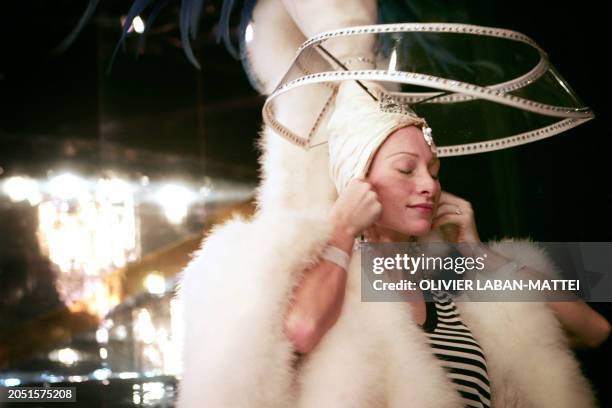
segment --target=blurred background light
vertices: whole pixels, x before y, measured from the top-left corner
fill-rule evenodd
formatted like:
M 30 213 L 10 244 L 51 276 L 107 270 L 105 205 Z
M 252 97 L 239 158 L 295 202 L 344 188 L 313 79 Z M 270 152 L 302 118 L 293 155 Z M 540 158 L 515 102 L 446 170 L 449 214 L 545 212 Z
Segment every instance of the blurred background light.
M 253 24 L 252 22 L 248 24 L 245 30 L 245 40 L 248 44 L 249 43 L 253 40 L 254 36 Z
M 196 194 L 184 186 L 172 184 L 166 184 L 158 192 L 156 196 L 158 202 L 162 207 L 167 218 L 171 223 L 178 224 L 182 222 L 186 216 L 190 205 L 196 199 Z
M 133 29 L 136 33 L 141 34 L 145 31 L 145 26 L 144 22 L 140 16 L 136 16 L 133 20 L 132 23 L 132 27 Z
M 85 180 L 71 173 L 65 173 L 51 179 L 48 184 L 48 189 L 51 194 L 63 200 L 78 199 L 87 199 L 88 187 Z
M 42 199 L 38 183 L 36 180 L 26 177 L 9 177 L 4 183 L 4 190 L 12 202 L 18 202 L 26 200 L 33 206 L 37 205 Z
M 99 343 L 107 343 L 109 338 L 108 331 L 106 328 L 100 328 L 96 330 L 96 341 Z
M 391 54 L 388 69 L 388 71 L 392 71 L 392 72 L 396 71 L 397 57 L 397 51 L 394 49 Z
M 65 173 L 50 180 L 48 190 L 51 195 L 50 199 L 43 200 L 38 207 L 38 239 L 41 250 L 60 270 L 56 285 L 64 302 L 70 307 L 77 301 L 87 302 L 87 310 L 102 317 L 120 300 L 110 292 L 108 287 L 103 281 L 105 275 L 138 258 L 140 249 L 135 210 L 134 192 L 129 183 L 118 178 L 98 179 L 96 183 L 89 183 L 82 178 L 70 173 Z M 94 185 L 93 194 L 89 194 L 88 185 Z
M 122 372 L 118 374 L 118 377 L 121 379 L 134 379 L 139 377 L 139 373 L 135 372 Z
M 101 368 L 93 371 L 92 376 L 97 380 L 105 380 L 110 377 L 112 373 L 110 369 L 106 368 Z
M 122 341 L 126 339 L 127 337 L 127 328 L 123 325 L 119 325 L 115 328 L 114 329 L 114 336 L 117 340 Z
M 160 382 L 145 382 L 142 387 L 143 393 L 143 398 L 142 402 L 145 404 L 151 404 L 163 398 L 165 393 L 164 384 Z
M 174 298 L 170 300 L 170 326 L 171 334 L 170 343 L 167 348 L 166 357 L 166 368 L 167 372 L 178 376 L 182 371 L 182 351 L 184 327 L 183 305 L 180 300 Z
M 21 381 L 17 378 L 8 378 L 3 381 L 4 385 L 8 387 L 17 386 L 21 384 Z
M 149 293 L 157 295 L 163 295 L 166 291 L 166 282 L 164 277 L 158 273 L 151 273 L 146 276 L 144 283 L 145 288 Z
M 155 328 L 152 321 L 150 313 L 147 309 L 141 309 L 136 312 L 136 318 L 134 324 L 134 332 L 136 339 L 144 343 L 149 344 L 153 343 L 155 340 Z
M 132 23 L 127 32 L 129 33 L 134 32 L 140 34 L 144 33 L 145 29 L 145 24 L 142 18 L 138 15 L 132 20 Z M 124 27 L 126 22 L 127 16 L 123 15 L 122 15 L 119 20 L 122 28 Z
M 69 366 L 73 365 L 81 360 L 81 354 L 77 351 L 71 348 L 65 348 L 57 350 L 51 351 L 49 354 L 49 360 L 56 361 L 62 364 Z

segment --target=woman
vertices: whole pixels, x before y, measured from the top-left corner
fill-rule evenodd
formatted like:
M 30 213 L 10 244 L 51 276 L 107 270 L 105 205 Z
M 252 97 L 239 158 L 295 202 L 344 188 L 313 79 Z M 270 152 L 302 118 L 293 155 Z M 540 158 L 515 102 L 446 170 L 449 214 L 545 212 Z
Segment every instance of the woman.
M 332 210 L 331 219 L 335 229 L 328 245 L 347 254 L 351 254 L 354 240 L 363 233 L 368 240 L 374 242 L 408 242 L 427 235 L 433 229 L 450 224 L 457 226 L 452 241 L 456 243 L 480 243 L 472 209 L 469 202 L 441 190 L 438 178 L 440 163 L 432 147 L 426 140 L 420 127 L 425 125 L 423 121 L 411 116 L 406 120 L 399 115 L 380 113 L 373 107 L 370 112 L 358 111 L 359 123 L 376 120 L 380 127 L 372 130 L 367 124 L 363 138 L 366 145 L 361 151 L 359 130 L 353 125 L 352 132 L 332 120 L 332 137 L 352 140 L 330 141 L 332 151 L 339 144 L 346 144 L 338 149 L 350 149 L 353 156 L 342 156 L 338 151 L 331 153 L 333 172 L 339 180 L 336 185 L 341 193 Z M 438 293 L 434 298 L 437 307 L 425 306 L 425 298 L 431 299 L 431 295 L 417 290 L 419 299 L 409 301 L 412 320 L 426 331 L 433 353 L 437 356 L 460 395 L 465 406 L 491 407 L 491 390 L 486 367 L 486 355 L 462 318 L 450 297 Z M 309 353 L 341 315 L 347 277 L 345 266 L 338 258 L 324 256 L 320 263 L 309 269 L 295 291 L 294 301 L 286 318 L 286 333 L 299 353 Z M 551 303 L 567 331 L 575 334 L 576 345 L 596 345 L 605 339 L 609 332 L 609 323 L 583 303 Z M 361 98 L 357 88 L 348 83 L 343 84 L 339 102 L 368 104 L 367 98 Z M 510 260 L 482 245 L 488 256 L 488 266 L 502 265 Z M 335 114 L 352 116 L 357 107 L 351 105 L 348 109 Z M 333 164 L 334 157 L 339 155 L 348 163 Z M 343 178 L 341 166 L 348 166 L 351 170 Z M 355 178 L 348 180 L 362 172 L 366 173 L 366 179 Z M 346 100 L 350 87 L 354 91 L 350 101 Z M 386 134 L 389 129 L 404 125 L 390 134 Z M 363 169 L 356 163 L 367 163 Z M 369 145 L 370 137 L 377 142 Z
M 438 177 L 440 163 L 424 136 L 422 130 L 413 124 L 403 123 L 407 127 L 401 127 L 382 139 L 382 143 L 371 156 L 366 180 L 354 179 L 339 196 L 332 210 L 330 219 L 335 227 L 329 244 L 348 254 L 352 252 L 354 240 L 364 232 L 369 241 L 380 242 L 408 242 L 424 236 L 444 225 L 456 225 L 456 234 L 450 239 L 455 243 L 481 243 L 470 202 L 442 190 Z M 310 351 L 322 335 L 337 318 L 345 283 L 345 271 L 336 263 L 324 259 L 309 271 L 295 292 L 296 300 L 287 317 L 287 331 L 297 350 L 303 353 Z M 581 302 L 552 302 L 548 305 L 556 312 L 568 335 L 573 348 L 596 347 L 606 339 L 610 331 L 610 325 L 606 319 Z M 487 253 L 490 265 L 499 265 L 511 261 L 481 246 Z M 410 302 L 418 321 L 423 321 L 425 312 L 424 302 Z M 331 286 L 326 286 L 331 276 L 336 278 Z M 375 149 L 373 144 L 368 150 Z
M 301 174 L 274 172 L 275 176 L 293 177 L 292 192 L 281 199 L 266 201 L 252 220 L 236 219 L 214 230 L 184 273 L 179 294 L 184 302 L 186 327 L 184 370 L 179 396 L 179 406 L 270 407 L 465 407 L 467 394 L 477 394 L 473 406 L 524 407 L 593 407 L 593 395 L 568 347 L 567 339 L 550 307 L 543 303 L 488 303 L 464 302 L 455 304 L 457 314 L 474 339 L 465 340 L 482 350 L 481 377 L 473 380 L 482 390 L 458 383 L 449 370 L 478 371 L 473 367 L 449 367 L 450 361 L 435 355 L 430 337 L 420 326 L 430 318 L 422 299 L 407 305 L 401 302 L 362 302 L 360 287 L 361 267 L 357 249 L 346 263 L 356 236 L 362 232 L 372 241 L 403 241 L 425 236 L 431 229 L 449 223 L 457 225 L 456 242 L 479 242 L 469 203 L 442 191 L 436 178 L 439 165 L 430 139 L 423 139 L 424 120 L 412 114 L 385 112 L 352 82 L 341 83 L 335 109 L 329 124 L 329 164 L 331 179 L 338 195 L 332 208 L 327 207 L 317 184 L 299 185 L 294 179 L 309 176 L 320 170 L 314 164 Z M 545 255 L 527 242 L 500 242 L 481 249 L 497 256 L 500 265 L 510 259 L 539 271 L 554 273 L 554 268 Z M 272 149 L 263 165 L 291 163 L 291 157 L 275 155 Z M 587 338 L 602 338 L 606 333 L 605 323 L 599 335 L 588 322 Z M 266 180 L 266 195 L 276 193 L 275 184 Z M 560 315 L 566 329 L 573 330 L 573 320 Z M 273 134 L 270 143 L 283 143 L 278 136 Z M 293 352 L 303 353 L 298 360 Z

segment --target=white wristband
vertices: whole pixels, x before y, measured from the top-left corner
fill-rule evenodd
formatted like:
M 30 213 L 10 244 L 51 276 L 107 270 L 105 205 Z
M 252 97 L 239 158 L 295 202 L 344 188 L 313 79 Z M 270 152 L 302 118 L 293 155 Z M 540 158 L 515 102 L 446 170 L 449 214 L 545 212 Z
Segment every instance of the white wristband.
M 342 250 L 334 246 L 328 245 L 324 249 L 321 255 L 322 258 L 329 261 L 334 263 L 346 270 L 348 270 L 348 267 L 350 258 L 349 254 Z

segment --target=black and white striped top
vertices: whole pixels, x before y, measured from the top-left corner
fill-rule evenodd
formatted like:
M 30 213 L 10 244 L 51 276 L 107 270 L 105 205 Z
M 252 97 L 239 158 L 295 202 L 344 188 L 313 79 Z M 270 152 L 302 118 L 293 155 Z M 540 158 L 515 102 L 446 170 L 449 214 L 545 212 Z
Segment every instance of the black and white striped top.
M 427 335 L 433 352 L 447 372 L 450 379 L 462 397 L 466 407 L 489 408 L 491 404 L 490 386 L 487 373 L 485 356 L 479 344 L 473 336 L 470 330 L 462 321 L 459 313 L 452 299 L 448 293 L 440 291 L 424 292 L 426 302 L 427 314 L 423 329 Z

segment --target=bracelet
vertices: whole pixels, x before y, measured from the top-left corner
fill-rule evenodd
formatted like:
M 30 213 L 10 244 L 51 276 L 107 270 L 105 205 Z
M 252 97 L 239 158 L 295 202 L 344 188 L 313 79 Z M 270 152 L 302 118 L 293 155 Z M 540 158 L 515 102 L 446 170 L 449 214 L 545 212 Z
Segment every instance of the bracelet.
M 328 245 L 323 250 L 321 257 L 324 259 L 336 264 L 346 270 L 348 270 L 348 267 L 350 259 L 350 255 L 344 251 L 334 246 Z

